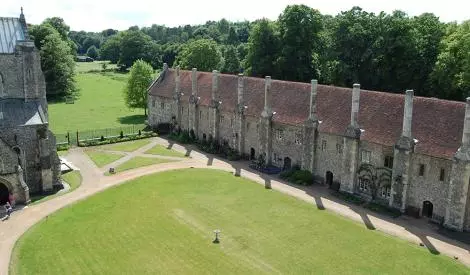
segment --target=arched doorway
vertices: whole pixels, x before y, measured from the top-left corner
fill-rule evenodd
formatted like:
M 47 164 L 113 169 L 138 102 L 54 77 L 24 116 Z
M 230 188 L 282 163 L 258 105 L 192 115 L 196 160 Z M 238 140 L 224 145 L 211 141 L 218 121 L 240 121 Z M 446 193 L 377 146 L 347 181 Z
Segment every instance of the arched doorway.
M 333 182 L 333 177 L 334 179 L 333 173 L 331 171 L 327 171 L 326 174 L 325 179 L 325 183 L 329 186 L 331 186 Z
M 203 133 L 203 140 L 205 143 L 206 139 L 206 135 L 207 134 Z
M 2 206 L 7 202 L 8 202 L 9 195 L 9 191 L 7 187 L 7 186 L 0 182 L 0 206 Z
M 284 159 L 283 166 L 283 170 L 287 170 L 291 169 L 291 159 L 289 157 L 285 157 Z
M 252 148 L 250 150 L 250 160 L 255 160 L 256 159 L 256 155 L 255 150 L 256 149 Z
M 433 204 L 429 201 L 424 201 L 423 203 L 422 212 L 422 216 L 430 218 L 432 218 L 433 210 Z

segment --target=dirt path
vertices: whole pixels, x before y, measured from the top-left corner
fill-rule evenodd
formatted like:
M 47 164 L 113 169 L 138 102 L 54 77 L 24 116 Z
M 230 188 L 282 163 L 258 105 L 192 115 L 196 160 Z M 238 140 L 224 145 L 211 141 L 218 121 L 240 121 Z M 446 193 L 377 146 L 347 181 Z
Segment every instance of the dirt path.
M 0 222 L 0 275 L 7 275 L 12 250 L 17 239 L 30 227 L 50 214 L 64 207 L 110 187 L 144 175 L 168 170 L 185 168 L 189 167 L 219 169 L 233 172 L 263 185 L 270 183 L 273 189 L 314 204 L 319 209 L 325 209 L 364 224 L 368 229 L 381 231 L 401 238 L 416 244 L 423 244 L 431 253 L 440 253 L 453 257 L 457 257 L 464 265 L 470 266 L 470 247 L 466 245 L 437 234 L 424 224 L 408 218 L 393 219 L 372 213 L 362 208 L 349 205 L 337 200 L 326 192 L 324 188 L 318 187 L 300 189 L 282 182 L 277 178 L 258 174 L 248 168 L 246 162 L 229 162 L 205 155 L 196 151 L 190 146 L 186 147 L 170 143 L 162 138 L 155 138 L 151 143 L 125 156 L 127 160 L 135 156 L 139 156 L 156 144 L 161 144 L 192 157 L 177 162 L 163 163 L 127 171 L 111 176 L 103 176 L 104 171 L 121 163 L 121 159 L 100 169 L 88 158 L 81 148 L 72 149 L 66 158 L 80 169 L 83 178 L 82 185 L 74 191 L 36 205 L 15 212 L 8 221 Z

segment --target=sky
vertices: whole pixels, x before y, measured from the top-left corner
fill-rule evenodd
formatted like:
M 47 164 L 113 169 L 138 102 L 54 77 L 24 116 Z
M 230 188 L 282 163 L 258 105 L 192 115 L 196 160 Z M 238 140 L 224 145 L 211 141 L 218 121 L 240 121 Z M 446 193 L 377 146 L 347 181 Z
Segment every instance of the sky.
M 23 7 L 27 22 L 33 24 L 41 23 L 45 18 L 56 16 L 62 17 L 72 30 L 99 31 L 110 28 L 123 30 L 136 25 L 140 27 L 155 24 L 170 26 L 176 26 L 190 24 L 202 24 L 209 20 L 218 20 L 225 18 L 230 21 L 252 20 L 263 18 L 276 19 L 286 6 L 292 4 L 303 4 L 319 10 L 323 14 L 335 15 L 354 6 L 359 6 L 369 12 L 377 13 L 381 11 L 390 12 L 398 9 L 404 11 L 412 16 L 427 12 L 431 12 L 437 15 L 443 22 L 470 20 L 469 11 L 470 1 L 466 0 L 387 0 L 270 0 L 232 0 L 228 1 L 220 0 L 180 0 L 176 1 L 142 0 L 111 1 L 105 0 L 0 0 L 0 17 L 18 17 L 20 13 L 20 7 Z

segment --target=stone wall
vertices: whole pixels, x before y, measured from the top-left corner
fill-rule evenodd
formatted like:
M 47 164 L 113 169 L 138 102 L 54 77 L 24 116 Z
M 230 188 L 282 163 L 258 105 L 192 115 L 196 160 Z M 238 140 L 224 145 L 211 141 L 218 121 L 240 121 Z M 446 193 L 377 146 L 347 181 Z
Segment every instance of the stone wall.
M 343 152 L 343 137 L 341 136 L 332 135 L 325 133 L 319 133 L 318 137 L 318 141 L 316 150 L 315 161 L 316 164 L 315 173 L 319 178 L 324 180 L 327 171 L 333 172 L 333 181 L 337 181 L 340 182 L 342 169 L 341 164 Z
M 291 166 L 296 165 L 301 165 L 302 155 L 303 150 L 302 143 L 302 127 L 300 126 L 287 125 L 285 124 L 273 123 L 272 128 L 273 145 L 272 148 L 273 152 L 272 156 L 273 165 L 283 168 L 284 164 L 284 159 L 288 157 L 291 159 Z M 296 144 L 296 136 L 298 141 Z

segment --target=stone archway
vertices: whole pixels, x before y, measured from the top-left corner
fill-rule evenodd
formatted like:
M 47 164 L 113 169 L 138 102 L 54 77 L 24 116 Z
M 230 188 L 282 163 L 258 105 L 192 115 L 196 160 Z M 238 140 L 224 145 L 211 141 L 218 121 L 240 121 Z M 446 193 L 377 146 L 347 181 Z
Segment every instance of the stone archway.
M 429 218 L 432 218 L 433 212 L 433 204 L 429 201 L 425 201 L 423 202 L 422 211 L 422 216 Z
M 8 203 L 9 194 L 11 191 L 6 185 L 1 182 L 0 183 L 0 206 L 4 205 L 7 201 Z
M 283 161 L 283 170 L 290 170 L 292 165 L 291 163 L 292 163 L 291 159 L 289 157 L 285 157 Z
M 251 148 L 250 151 L 250 160 L 255 160 L 256 158 L 256 152 L 254 148 Z
M 331 171 L 327 171 L 326 174 L 325 179 L 325 183 L 329 186 L 331 186 L 333 183 L 334 176 L 332 172 Z

